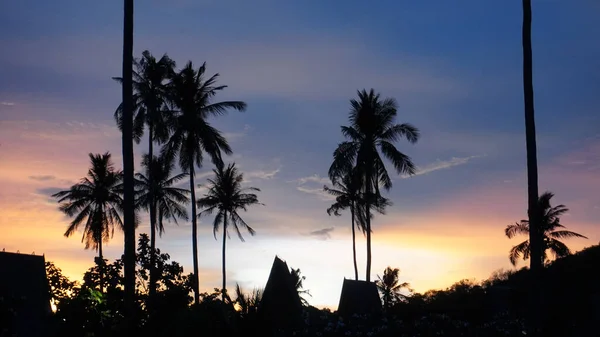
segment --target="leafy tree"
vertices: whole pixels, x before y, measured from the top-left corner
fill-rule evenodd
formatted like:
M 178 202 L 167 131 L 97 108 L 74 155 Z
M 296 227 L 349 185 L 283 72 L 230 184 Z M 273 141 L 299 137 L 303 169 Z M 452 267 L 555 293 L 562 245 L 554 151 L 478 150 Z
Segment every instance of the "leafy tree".
M 216 212 L 213 224 L 213 232 L 216 240 L 216 234 L 220 227 L 223 226 L 222 267 L 223 279 L 222 290 L 225 295 L 226 291 L 226 240 L 228 236 L 228 229 L 231 225 L 241 241 L 245 241 L 239 228 L 241 227 L 250 233 L 250 235 L 254 235 L 255 231 L 242 219 L 238 212 L 240 210 L 246 211 L 249 206 L 260 204 L 256 194 L 249 192 L 256 192 L 261 190 L 254 187 L 242 187 L 243 179 L 243 174 L 238 171 L 234 164 L 229 164 L 226 169 L 220 165 L 213 171 L 216 177 L 208 180 L 208 189 L 204 196 L 197 200 L 197 205 L 201 210 L 198 216 L 209 215 Z
M 172 134 L 163 148 L 163 153 L 172 157 L 178 156 L 180 167 L 189 174 L 192 205 L 192 240 L 194 279 L 194 302 L 199 304 L 199 286 L 197 240 L 197 230 L 195 184 L 195 166 L 201 167 L 203 162 L 203 153 L 208 154 L 215 165 L 222 165 L 222 152 L 231 155 L 232 151 L 227 141 L 220 132 L 208 123 L 207 119 L 212 116 L 224 115 L 230 108 L 241 111 L 246 110 L 246 103 L 239 101 L 233 101 L 213 102 L 214 96 L 228 86 L 216 85 L 218 74 L 205 79 L 206 63 L 196 70 L 190 61 L 182 70 L 173 76 L 170 86 L 170 103 L 179 111 L 169 125 Z
M 381 295 L 383 302 L 384 309 L 388 310 L 390 308 L 397 303 L 406 301 L 407 296 L 401 293 L 402 289 L 407 289 L 410 293 L 412 291 L 408 282 L 400 283 L 399 278 L 400 269 L 396 268 L 387 267 L 384 271 L 383 276 L 378 276 L 378 280 L 375 282 L 378 289 Z
M 122 173 L 114 169 L 110 153 L 101 154 L 89 154 L 91 165 L 87 175 L 79 183 L 72 186 L 69 190 L 61 191 L 52 195 L 60 204 L 59 209 L 69 217 L 74 217 L 64 235 L 69 238 L 82 224 L 84 227 L 82 240 L 85 244 L 85 249 L 94 248 L 98 253 L 98 261 L 103 262 L 102 242 L 106 242 L 113 236 L 115 226 L 123 229 L 123 223 L 119 214 L 122 210 L 123 200 L 120 194 L 119 186 L 122 178 Z M 100 273 L 100 286 L 102 286 L 102 273 Z
M 150 252 L 156 251 L 156 230 L 160 237 L 164 231 L 164 225 L 163 220 L 171 220 L 177 223 L 177 218 L 188 220 L 188 215 L 185 206 L 190 201 L 188 196 L 190 192 L 185 189 L 174 187 L 174 185 L 186 177 L 185 173 L 174 175 L 172 173 L 175 167 L 174 162 L 171 158 L 163 156 L 155 157 L 151 161 L 149 155 L 145 155 L 141 164 L 145 169 L 145 174 L 141 173 L 136 173 L 136 187 L 137 193 L 136 206 L 142 208 L 151 213 L 151 219 L 154 219 L 150 227 Z M 151 303 L 156 292 L 156 277 L 154 268 L 156 264 L 156 256 L 150 254 L 150 260 L 149 267 L 150 271 L 149 284 L 149 293 Z
M 397 114 L 397 102 L 392 98 L 381 99 L 372 89 L 368 92 L 364 90 L 358 92 L 358 100 L 352 99 L 349 120 L 350 125 L 341 127 L 342 133 L 348 140 L 339 144 L 333 155 L 334 159 L 329 171 L 329 176 L 332 181 L 336 182 L 354 167 L 357 171 L 360 178 L 360 185 L 366 197 L 365 207 L 366 213 L 370 215 L 370 211 L 379 199 L 379 190 L 380 186 L 387 190 L 391 189 L 392 182 L 384 163 L 381 155 L 391 161 L 398 174 L 413 175 L 416 169 L 410 157 L 397 150 L 393 143 L 405 137 L 410 143 L 415 143 L 419 138 L 419 130 L 410 124 L 395 124 L 395 118 Z M 371 262 L 371 216 L 366 216 L 365 227 L 367 238 L 367 257 L 366 280 L 370 282 Z
M 235 303 L 241 316 L 245 318 L 251 316 L 256 315 L 260 302 L 262 298 L 263 289 L 255 289 L 250 293 L 245 293 L 242 289 L 239 284 L 236 284 L 236 290 L 235 288 L 236 296 Z
M 56 266 L 53 262 L 47 261 L 45 264 L 46 274 L 48 279 L 51 302 L 55 308 L 60 304 L 60 302 L 71 297 L 76 292 L 78 285 L 77 281 L 70 281 L 68 277 L 64 276 L 61 269 Z
M 548 261 L 547 251 L 549 250 L 555 258 L 565 257 L 571 254 L 570 249 L 562 242 L 558 239 L 572 238 L 575 237 L 588 239 L 584 235 L 563 229 L 565 228 L 560 222 L 560 216 L 569 211 L 563 204 L 551 208 L 550 201 L 554 194 L 550 192 L 545 192 L 540 196 L 536 207 L 540 214 L 537 216 L 540 221 L 540 227 L 543 236 L 542 245 L 542 256 L 544 261 Z M 530 240 L 526 240 L 510 249 L 509 258 L 512 264 L 516 265 L 518 259 L 522 257 L 524 260 L 528 260 L 531 255 L 531 249 Z M 530 222 L 527 220 L 521 220 L 520 222 L 507 226 L 505 230 L 505 234 L 509 239 L 519 234 L 529 235 L 530 229 Z

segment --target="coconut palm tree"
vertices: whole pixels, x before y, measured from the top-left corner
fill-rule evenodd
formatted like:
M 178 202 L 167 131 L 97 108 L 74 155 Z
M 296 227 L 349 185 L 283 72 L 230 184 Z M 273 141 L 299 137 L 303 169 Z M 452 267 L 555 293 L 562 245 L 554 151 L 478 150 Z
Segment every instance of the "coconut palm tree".
M 541 212 L 539 215 L 542 233 L 542 257 L 544 262 L 548 262 L 548 257 L 546 252 L 549 250 L 555 258 L 565 257 L 571 254 L 570 250 L 560 239 L 572 238 L 575 237 L 588 239 L 584 235 L 563 229 L 565 228 L 560 222 L 560 216 L 569 211 L 565 205 L 551 206 L 550 201 L 554 194 L 550 192 L 545 192 L 540 197 L 538 201 L 537 208 Z M 529 240 L 525 240 L 511 249 L 509 257 L 512 264 L 516 265 L 518 259 L 522 257 L 525 261 L 531 257 L 531 246 Z M 521 220 L 520 222 L 507 226 L 505 230 L 505 234 L 508 238 L 512 238 L 519 234 L 529 235 L 530 231 L 530 224 L 529 220 Z
M 175 184 L 187 177 L 187 173 L 181 173 L 176 175 L 172 175 L 175 165 L 173 159 L 164 156 L 156 157 L 156 155 L 152 161 L 149 154 L 145 154 L 142 161 L 142 165 L 145 169 L 146 174 L 140 173 L 136 173 L 136 188 L 137 192 L 136 207 L 141 208 L 151 213 L 150 217 L 156 221 L 151 223 L 150 230 L 150 269 L 149 294 L 152 299 L 156 292 L 156 231 L 160 237 L 164 231 L 164 225 L 163 220 L 174 221 L 177 225 L 177 219 L 189 220 L 185 205 L 190 201 L 188 197 L 190 190 L 174 187 Z
M 203 162 L 203 153 L 209 154 L 214 165 L 222 165 L 222 152 L 229 154 L 233 153 L 230 146 L 219 130 L 210 125 L 207 120 L 209 117 L 223 115 L 230 109 L 241 111 L 246 110 L 246 103 L 239 101 L 231 101 L 213 102 L 214 96 L 228 86 L 216 85 L 218 74 L 205 79 L 206 62 L 196 70 L 190 61 L 182 70 L 173 76 L 170 85 L 170 103 L 178 110 L 176 116 L 169 123 L 172 134 L 162 150 L 164 154 L 173 157 L 178 156 L 180 167 L 189 174 L 192 205 L 192 214 L 196 214 L 195 180 L 195 166 L 201 167 Z M 195 304 L 199 303 L 199 285 L 197 243 L 197 216 L 192 216 L 192 232 L 193 266 L 194 272 L 193 285 Z
M 133 139 L 139 144 L 143 135 L 146 125 L 148 130 L 148 151 L 150 158 L 154 158 L 154 143 L 164 143 L 169 137 L 166 119 L 170 117 L 167 107 L 167 100 L 168 80 L 174 72 L 175 63 L 165 54 L 158 60 L 147 50 L 142 53 L 142 58 L 133 60 L 132 82 L 133 88 Z M 154 279 L 153 270 L 150 270 L 150 279 L 149 303 L 152 303 L 155 296 Z M 117 109 L 114 115 L 118 126 L 122 130 L 122 123 L 123 103 Z M 151 232 L 156 229 L 156 211 L 149 209 Z M 147 171 L 149 183 L 152 184 L 152 170 Z M 155 255 L 151 254 L 151 266 L 154 266 Z M 114 77 L 118 82 L 122 83 L 123 79 L 119 77 Z M 147 197 L 152 200 L 152 189 Z M 149 208 L 154 207 L 154 203 L 150 201 Z
M 351 173 L 347 173 L 340 179 L 333 182 L 333 188 L 324 185 L 325 191 L 336 198 L 335 202 L 327 209 L 328 215 L 340 216 L 342 210 L 349 209 L 351 214 L 352 228 L 351 226 L 352 238 L 353 261 L 355 276 L 355 280 L 358 280 L 358 272 L 356 252 L 356 240 L 355 225 L 357 225 L 361 232 L 365 233 L 366 212 L 365 207 L 365 199 L 360 187 L 358 178 Z M 380 196 L 379 201 L 373 204 L 377 205 L 376 211 L 382 214 L 386 213 L 384 208 L 392 204 L 386 199 Z
M 124 294 L 126 325 L 132 332 L 134 324 L 133 317 L 135 309 L 135 291 L 136 239 L 135 234 L 136 224 L 134 186 L 133 120 L 133 111 L 134 107 L 133 100 L 132 70 L 133 56 L 133 36 L 134 0 L 124 0 L 123 56 L 122 69 L 122 100 L 123 104 L 122 123 L 122 146 L 123 168 L 123 204 L 124 212 L 123 216 L 124 234 Z
M 122 207 L 123 200 L 120 194 L 120 186 L 122 178 L 122 173 L 114 169 L 110 153 L 101 154 L 89 154 L 91 165 L 86 177 L 82 178 L 80 182 L 70 187 L 70 189 L 58 192 L 52 195 L 60 203 L 59 210 L 73 219 L 64 234 L 68 238 L 83 226 L 83 232 L 82 241 L 85 245 L 85 249 L 94 248 L 98 253 L 97 261 L 102 268 L 104 263 L 103 252 L 103 242 L 107 242 L 113 236 L 115 227 L 123 229 L 123 224 L 120 214 Z M 101 267 L 100 274 L 100 286 L 103 287 L 103 271 Z
M 387 310 L 397 303 L 402 302 L 407 300 L 407 296 L 401 293 L 402 289 L 406 289 L 410 292 L 412 292 L 409 283 L 405 282 L 400 284 L 399 277 L 400 270 L 397 268 L 392 268 L 388 266 L 384 271 L 383 276 L 378 275 L 378 279 L 375 283 L 382 297 L 384 309 Z
M 358 100 L 352 99 L 349 117 L 349 126 L 341 126 L 341 132 L 348 140 L 339 144 L 333 155 L 334 159 L 329 171 L 329 177 L 336 183 L 351 167 L 355 167 L 360 178 L 362 190 L 365 195 L 365 206 L 366 214 L 370 214 L 370 210 L 379 198 L 381 185 L 386 190 L 392 189 L 392 181 L 383 161 L 383 156 L 391 161 L 398 174 L 411 175 L 415 173 L 416 169 L 410 157 L 396 149 L 393 143 L 403 138 L 407 139 L 411 143 L 415 143 L 419 138 L 419 130 L 410 124 L 396 124 L 395 119 L 397 115 L 397 102 L 392 98 L 383 99 L 372 89 L 368 92 L 364 90 L 358 92 Z M 370 282 L 371 264 L 371 216 L 365 218 L 365 227 L 367 238 L 367 257 L 366 280 Z
M 213 232 L 216 240 L 216 234 L 221 226 L 223 234 L 222 255 L 222 292 L 224 297 L 226 293 L 226 240 L 228 236 L 228 229 L 232 226 L 239 238 L 242 242 L 245 241 L 240 231 L 240 227 L 246 230 L 250 235 L 254 235 L 255 231 L 242 219 L 238 212 L 240 210 L 246 211 L 249 206 L 260 204 L 256 194 L 252 193 L 260 190 L 254 187 L 243 187 L 243 174 L 238 172 L 234 164 L 229 164 L 225 169 L 221 164 L 213 171 L 216 176 L 212 179 L 208 179 L 207 191 L 203 197 L 197 200 L 197 205 L 201 210 L 198 216 L 209 215 L 216 212 L 213 224 Z
M 309 306 L 309 305 L 308 301 L 304 298 L 304 295 L 312 296 L 309 290 L 308 289 L 304 289 L 304 287 L 303 283 L 306 278 L 306 276 L 301 275 L 301 271 L 298 267 L 298 269 L 290 268 L 291 281 L 295 290 L 296 290 L 303 306 Z

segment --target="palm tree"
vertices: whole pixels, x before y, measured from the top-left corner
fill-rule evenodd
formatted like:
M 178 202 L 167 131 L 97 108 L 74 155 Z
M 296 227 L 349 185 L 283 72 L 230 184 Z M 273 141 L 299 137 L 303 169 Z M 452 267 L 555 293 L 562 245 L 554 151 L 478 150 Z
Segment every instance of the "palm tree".
M 162 150 L 166 154 L 171 157 L 178 156 L 180 167 L 189 174 L 192 205 L 192 214 L 196 215 L 195 190 L 195 166 L 201 167 L 203 162 L 203 152 L 209 155 L 215 165 L 222 165 L 222 158 L 221 151 L 231 155 L 232 151 L 227 141 L 218 130 L 211 126 L 207 121 L 208 117 L 223 115 L 231 108 L 243 112 L 246 108 L 246 103 L 239 101 L 212 102 L 214 96 L 228 86 L 217 86 L 218 73 L 205 80 L 206 62 L 195 71 L 192 63 L 188 62 L 186 66 L 178 73 L 173 76 L 170 86 L 171 95 L 170 100 L 174 107 L 179 110 L 174 119 L 170 121 L 170 127 L 172 134 Z M 194 271 L 193 284 L 195 304 L 199 304 L 199 285 L 197 243 L 197 216 L 192 216 L 193 267 Z
M 172 176 L 172 173 L 175 167 L 173 160 L 164 156 L 156 157 L 151 161 L 150 155 L 145 154 L 141 165 L 145 168 L 146 174 L 138 173 L 136 175 L 137 198 L 136 203 L 136 208 L 142 208 L 149 212 L 151 218 L 156 220 L 151 222 L 150 231 L 150 268 L 149 295 L 152 300 L 156 292 L 156 230 L 160 237 L 164 231 L 163 219 L 172 220 L 176 223 L 178 218 L 188 220 L 188 215 L 185 205 L 190 201 L 188 196 L 191 191 L 173 186 L 188 175 L 183 173 Z
M 138 60 L 133 59 L 132 83 L 134 92 L 133 97 L 133 138 L 139 145 L 147 124 L 148 130 L 148 151 L 150 158 L 154 158 L 153 146 L 154 142 L 163 143 L 168 139 L 168 130 L 166 120 L 170 116 L 167 112 L 167 100 L 168 80 L 174 72 L 175 63 L 165 54 L 158 60 L 147 50 L 142 53 L 142 58 Z M 152 209 L 155 203 L 149 202 L 150 226 L 153 231 L 156 227 L 156 211 Z M 122 131 L 123 104 L 120 104 L 114 115 L 118 126 Z M 154 279 L 153 270 L 150 270 L 150 279 L 149 303 L 152 303 L 155 296 Z M 152 186 L 152 174 L 154 170 L 147 170 L 147 178 Z M 155 255 L 151 254 L 151 266 L 154 266 Z M 116 76 L 115 80 L 122 83 L 122 78 Z M 152 190 L 150 190 L 149 199 L 153 199 Z
M 570 249 L 562 242 L 558 239 L 572 238 L 575 237 L 588 239 L 584 235 L 563 229 L 565 228 L 560 222 L 560 216 L 569 211 L 563 204 L 551 208 L 550 201 L 554 194 L 550 192 L 545 192 L 540 196 L 536 208 L 542 212 L 539 217 L 542 231 L 542 255 L 543 261 L 548 262 L 547 249 L 551 252 L 555 258 L 565 257 L 571 254 Z M 509 258 L 512 264 L 516 265 L 518 259 L 522 257 L 525 261 L 532 255 L 530 240 L 526 240 L 510 249 Z M 505 234 L 508 238 L 512 238 L 519 234 L 529 235 L 530 231 L 530 224 L 529 220 L 522 220 L 519 222 L 508 226 L 505 230 Z
M 124 0 L 123 58 L 122 67 L 122 76 L 123 80 L 122 91 L 123 112 L 122 123 L 122 145 L 123 167 L 123 200 L 124 216 L 123 220 L 124 230 L 124 294 L 126 325 L 132 334 L 134 323 L 133 318 L 135 307 L 135 288 L 136 242 L 135 234 L 136 224 L 134 204 L 134 164 L 133 141 L 133 95 L 132 74 L 133 52 L 133 36 L 134 4 L 134 0 Z
M 392 268 L 388 266 L 385 270 L 382 277 L 378 275 L 378 279 L 375 283 L 382 297 L 384 309 L 387 310 L 397 303 L 402 302 L 407 300 L 407 296 L 401 293 L 402 289 L 407 289 L 410 293 L 412 291 L 408 282 L 400 283 L 399 280 L 399 276 L 400 270 L 397 268 Z
M 216 240 L 216 234 L 222 224 L 223 230 L 222 261 L 222 292 L 224 297 L 226 293 L 226 240 L 228 236 L 228 231 L 229 225 L 233 227 L 239 238 L 243 243 L 244 239 L 240 230 L 241 227 L 247 230 L 252 236 L 256 232 L 242 219 L 238 213 L 239 209 L 246 211 L 249 206 L 260 204 L 256 194 L 250 192 L 261 191 L 257 188 L 253 187 L 242 187 L 243 179 L 243 174 L 239 173 L 234 164 L 229 164 L 226 169 L 221 165 L 214 169 L 215 177 L 208 180 L 208 190 L 204 196 L 197 200 L 197 206 L 202 210 L 197 216 L 208 215 L 217 212 L 213 223 L 213 232 Z
M 263 289 L 259 289 L 255 288 L 251 293 L 247 294 L 246 295 L 238 283 L 235 288 L 236 296 L 235 303 L 238 307 L 240 315 L 244 318 L 257 313 L 259 305 L 262 299 Z
M 410 124 L 396 124 L 397 104 L 393 98 L 387 98 L 383 99 L 371 89 L 368 93 L 364 90 L 358 92 L 358 100 L 352 99 L 349 120 L 350 125 L 341 127 L 342 133 L 348 140 L 339 144 L 333 155 L 334 159 L 329 171 L 329 177 L 336 183 L 351 167 L 355 167 L 360 178 L 362 190 L 365 195 L 365 214 L 370 214 L 371 207 L 377 203 L 380 185 L 387 190 L 391 189 L 392 181 L 388 173 L 379 151 L 383 156 L 391 161 L 398 174 L 413 175 L 416 169 L 410 157 L 397 150 L 393 143 L 405 137 L 410 143 L 416 143 L 419 138 L 419 130 Z M 367 216 L 365 229 L 367 236 L 367 257 L 366 280 L 370 283 L 371 261 L 371 216 Z
M 358 224 L 358 228 L 365 234 L 365 226 L 366 210 L 364 209 L 365 203 L 365 199 L 360 189 L 359 181 L 354 173 L 348 173 L 338 180 L 333 182 L 334 189 L 327 186 L 323 189 L 331 195 L 336 197 L 336 201 L 327 210 L 328 215 L 341 216 L 341 210 L 350 209 L 352 225 L 352 240 L 353 260 L 355 276 L 355 280 L 358 280 L 358 272 L 356 252 L 356 243 L 355 224 Z M 379 195 L 379 200 L 376 204 L 376 210 L 380 213 L 384 215 L 385 207 L 391 205 L 389 201 Z
M 68 216 L 74 218 L 64 234 L 68 238 L 83 225 L 84 226 L 82 240 L 85 244 L 85 249 L 94 248 L 98 253 L 98 265 L 102 267 L 104 263 L 102 242 L 106 242 L 113 236 L 115 227 L 123 228 L 123 223 L 120 214 L 122 207 L 123 200 L 119 192 L 122 177 L 122 173 L 114 169 L 110 153 L 101 154 L 89 154 L 91 165 L 86 177 L 82 178 L 80 182 L 72 186 L 67 190 L 61 191 L 52 195 L 60 204 L 59 209 Z M 100 287 L 103 288 L 103 269 L 100 268 Z
M 290 273 L 291 277 L 291 281 L 295 290 L 296 290 L 299 296 L 303 306 L 307 306 L 309 305 L 308 301 L 304 298 L 304 295 L 312 296 L 309 291 L 308 289 L 304 289 L 303 281 L 306 279 L 306 276 L 301 275 L 301 271 L 298 267 L 298 269 L 291 268 L 291 272 Z

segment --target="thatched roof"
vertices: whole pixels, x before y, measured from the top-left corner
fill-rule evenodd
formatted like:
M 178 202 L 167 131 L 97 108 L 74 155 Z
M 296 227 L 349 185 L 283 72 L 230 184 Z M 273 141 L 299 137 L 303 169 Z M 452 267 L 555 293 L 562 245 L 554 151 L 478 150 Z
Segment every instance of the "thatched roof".
M 48 283 L 45 268 L 45 260 L 43 256 L 0 252 L 0 297 L 2 301 L 1 306 L 13 308 L 15 315 L 7 319 L 6 315 L 3 319 L 18 336 L 40 336 L 46 332 L 46 321 L 51 311 Z
M 348 279 L 344 279 L 338 310 L 338 314 L 342 317 L 347 318 L 355 314 L 367 314 L 373 316 L 378 316 L 382 314 L 382 306 L 378 291 L 375 283 Z
M 302 307 L 300 298 L 296 289 L 289 269 L 286 263 L 276 256 L 274 260 L 268 280 L 264 290 L 261 302 L 259 306 L 258 313 L 264 327 L 271 330 L 276 329 L 286 329 L 298 326 L 302 321 Z

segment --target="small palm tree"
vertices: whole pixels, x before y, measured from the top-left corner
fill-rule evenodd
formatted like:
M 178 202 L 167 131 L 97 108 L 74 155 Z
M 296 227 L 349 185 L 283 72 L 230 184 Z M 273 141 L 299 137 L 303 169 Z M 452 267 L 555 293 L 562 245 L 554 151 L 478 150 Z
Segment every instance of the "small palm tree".
M 392 188 L 392 181 L 385 166 L 381 154 L 391 161 L 398 174 L 413 175 L 416 170 L 415 166 L 409 156 L 405 155 L 396 148 L 393 143 L 405 137 L 411 143 L 415 143 L 419 138 L 419 130 L 410 124 L 396 124 L 395 119 L 397 115 L 397 102 L 392 98 L 381 99 L 372 89 L 368 92 L 364 90 L 358 92 L 358 100 L 352 99 L 349 120 L 350 125 L 341 127 L 342 133 L 348 140 L 339 144 L 333 155 L 334 159 L 329 171 L 329 177 L 335 182 L 345 175 L 349 168 L 355 168 L 360 178 L 362 190 L 366 197 L 365 210 L 367 215 L 380 196 L 379 187 L 383 186 L 387 191 Z M 365 227 L 367 238 L 367 257 L 366 280 L 370 282 L 371 264 L 371 216 L 365 218 Z
M 554 194 L 550 192 L 545 192 L 539 198 L 537 208 L 539 210 L 538 219 L 540 220 L 541 230 L 543 235 L 542 246 L 542 253 L 543 261 L 548 262 L 548 257 L 545 251 L 550 250 L 555 258 L 567 256 L 571 254 L 570 249 L 562 242 L 558 239 L 572 238 L 575 237 L 588 239 L 585 236 L 568 230 L 563 230 L 564 226 L 560 222 L 560 217 L 570 210 L 563 205 L 559 205 L 551 208 L 550 201 Z M 512 264 L 516 265 L 518 259 L 522 257 L 524 260 L 528 260 L 531 255 L 530 240 L 526 240 L 510 249 L 509 258 Z M 507 226 L 505 230 L 505 234 L 509 239 L 514 237 L 518 234 L 529 235 L 530 228 L 528 220 L 521 220 L 520 222 Z
M 102 267 L 104 261 L 103 256 L 103 242 L 108 242 L 113 235 L 115 227 L 124 228 L 121 216 L 123 200 L 120 194 L 122 175 L 120 171 L 115 170 L 111 158 L 111 153 L 101 154 L 89 154 L 91 165 L 86 177 L 82 178 L 80 182 L 72 186 L 67 190 L 56 193 L 52 195 L 60 203 L 59 210 L 73 219 L 64 234 L 68 238 L 83 225 L 83 233 L 82 240 L 85 244 L 85 249 L 94 248 L 98 253 L 97 260 Z M 100 284 L 103 287 L 103 277 L 101 269 Z
M 136 203 L 136 207 L 145 209 L 147 212 L 154 213 L 150 215 L 151 219 L 157 219 L 150 225 L 150 275 L 149 294 L 155 295 L 156 289 L 156 231 L 160 237 L 164 231 L 164 225 L 163 220 L 174 221 L 177 225 L 177 219 L 189 220 L 185 205 L 189 203 L 189 198 L 190 190 L 174 187 L 175 184 L 187 177 L 187 173 L 182 173 L 172 176 L 175 165 L 172 159 L 164 156 L 156 157 L 156 155 L 152 161 L 147 153 L 143 158 L 142 165 L 145 169 L 145 174 L 141 173 L 136 173 L 136 188 L 137 194 Z
M 309 305 L 308 301 L 304 298 L 304 295 L 312 296 L 309 291 L 308 289 L 304 289 L 304 287 L 303 283 L 306 278 L 306 276 L 301 275 L 301 271 L 298 267 L 298 269 L 291 268 L 291 272 L 290 272 L 292 283 L 299 296 L 303 306 L 307 306 Z
M 356 223 L 363 234 L 366 230 L 365 225 L 366 211 L 365 207 L 366 201 L 361 189 L 360 183 L 356 176 L 351 173 L 347 173 L 339 181 L 332 181 L 334 188 L 330 188 L 324 185 L 324 190 L 331 195 L 336 197 L 336 201 L 327 210 L 328 215 L 340 216 L 342 210 L 349 209 L 351 214 L 352 228 L 351 226 L 352 238 L 353 261 L 355 276 L 355 280 L 358 280 L 358 272 L 356 252 L 356 235 L 355 231 Z M 386 209 L 384 208 L 392 204 L 386 199 L 380 196 L 378 202 L 373 203 L 377 205 L 376 210 L 383 215 Z
M 195 166 L 201 167 L 203 162 L 203 153 L 208 154 L 215 165 L 222 165 L 222 152 L 229 154 L 233 153 L 230 146 L 219 130 L 210 125 L 207 120 L 209 117 L 223 115 L 230 109 L 242 111 L 246 110 L 246 103 L 239 101 L 233 101 L 213 102 L 214 96 L 227 87 L 216 85 L 218 74 L 205 79 L 206 63 L 196 70 L 190 61 L 183 70 L 173 76 L 170 86 L 170 103 L 178 110 L 175 118 L 169 121 L 169 126 L 172 134 L 162 150 L 164 154 L 170 157 L 178 156 L 180 167 L 189 174 L 192 205 L 192 214 L 196 215 L 195 176 Z M 192 215 L 193 280 L 192 278 L 195 304 L 199 304 L 199 276 L 197 238 L 197 217 Z
M 234 164 L 230 164 L 225 169 L 222 165 L 213 170 L 215 177 L 208 180 L 208 190 L 204 196 L 197 200 L 197 205 L 201 210 L 198 217 L 216 212 L 213 224 L 213 232 L 216 240 L 216 233 L 222 225 L 223 233 L 222 260 L 223 285 L 222 286 L 224 297 L 226 292 L 226 240 L 228 236 L 228 229 L 231 225 L 241 241 L 245 241 L 239 228 L 241 227 L 247 230 L 253 236 L 255 232 L 240 216 L 238 212 L 240 209 L 246 211 L 249 206 L 260 204 L 256 194 L 248 192 L 261 191 L 257 188 L 251 187 L 242 187 L 243 179 L 243 175 L 239 173 Z
M 242 289 L 239 284 L 236 284 L 236 290 L 235 288 L 236 295 L 235 304 L 240 313 L 241 317 L 247 317 L 257 313 L 259 305 L 262 299 L 263 289 L 259 289 L 255 288 L 251 293 L 246 294 Z
M 408 282 L 400 283 L 399 280 L 399 276 L 400 270 L 397 268 L 392 268 L 388 266 L 385 270 L 382 277 L 378 275 L 378 279 L 375 283 L 382 297 L 384 309 L 387 310 L 397 303 L 402 302 L 407 300 L 407 296 L 401 293 L 402 289 L 406 289 L 410 292 L 413 292 Z

